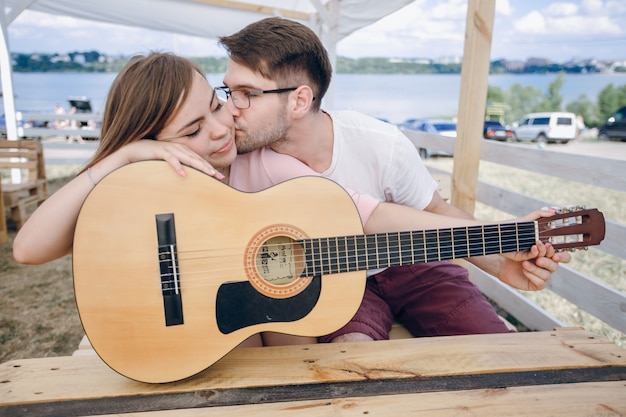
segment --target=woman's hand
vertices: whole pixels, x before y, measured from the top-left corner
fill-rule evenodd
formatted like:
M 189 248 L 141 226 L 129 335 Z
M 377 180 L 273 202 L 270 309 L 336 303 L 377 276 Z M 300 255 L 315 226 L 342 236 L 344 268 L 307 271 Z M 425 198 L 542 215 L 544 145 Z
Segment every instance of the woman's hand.
M 123 153 L 127 159 L 128 163 L 149 160 L 162 160 L 168 163 L 179 175 L 186 176 L 183 165 L 189 166 L 216 178 L 221 180 L 225 177 L 218 171 L 207 161 L 183 143 L 172 142 L 168 141 L 144 140 L 139 140 L 123 147 L 118 152 Z

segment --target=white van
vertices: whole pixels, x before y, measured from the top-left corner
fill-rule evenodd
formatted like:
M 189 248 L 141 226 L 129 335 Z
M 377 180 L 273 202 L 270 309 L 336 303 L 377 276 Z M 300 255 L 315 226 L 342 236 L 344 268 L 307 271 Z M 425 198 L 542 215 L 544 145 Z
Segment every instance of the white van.
M 517 127 L 514 128 L 514 139 L 518 141 L 523 140 L 527 140 L 552 143 L 556 142 L 565 143 L 576 138 L 576 117 L 574 113 L 564 112 L 548 112 L 544 113 L 533 113 L 525 115 Z

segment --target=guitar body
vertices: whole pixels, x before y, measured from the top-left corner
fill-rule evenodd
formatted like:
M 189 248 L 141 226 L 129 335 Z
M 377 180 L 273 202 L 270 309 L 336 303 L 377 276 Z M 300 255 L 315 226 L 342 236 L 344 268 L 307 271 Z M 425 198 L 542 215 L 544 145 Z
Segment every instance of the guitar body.
M 283 256 L 279 250 L 259 254 L 259 247 L 274 237 L 292 239 L 363 234 L 356 207 L 346 192 L 332 181 L 309 177 L 295 179 L 258 193 L 239 192 L 198 171 L 188 168 L 186 177 L 178 176 L 166 162 L 149 161 L 127 165 L 106 176 L 92 191 L 82 207 L 76 227 L 73 256 L 74 283 L 78 312 L 86 333 L 95 351 L 110 367 L 126 377 L 145 382 L 170 382 L 191 376 L 207 368 L 251 335 L 267 331 L 309 336 L 320 336 L 338 329 L 352 318 L 361 302 L 365 286 L 365 271 L 351 272 L 313 278 L 299 277 L 303 265 L 279 264 L 289 269 L 284 275 L 275 273 L 266 282 L 258 271 L 264 268 L 266 259 Z M 176 256 L 170 263 L 176 271 L 174 282 L 164 284 L 160 238 L 172 239 L 168 233 L 158 232 L 158 216 L 164 215 L 174 224 Z M 178 296 L 182 320 L 167 325 L 163 285 Z

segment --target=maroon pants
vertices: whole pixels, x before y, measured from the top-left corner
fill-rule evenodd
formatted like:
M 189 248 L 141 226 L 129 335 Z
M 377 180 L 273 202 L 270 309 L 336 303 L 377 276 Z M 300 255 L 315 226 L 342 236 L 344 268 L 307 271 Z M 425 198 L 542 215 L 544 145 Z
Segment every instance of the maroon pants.
M 477 287 L 469 280 L 467 270 L 459 265 L 444 261 L 389 268 L 382 272 L 368 278 L 363 301 L 353 319 L 342 328 L 331 334 L 320 338 L 320 342 L 331 342 L 335 337 L 348 333 L 356 332 L 365 334 L 376 340 L 389 339 L 389 333 L 394 319 L 401 323 L 414 337 L 494 333 L 505 333 L 509 331 Z

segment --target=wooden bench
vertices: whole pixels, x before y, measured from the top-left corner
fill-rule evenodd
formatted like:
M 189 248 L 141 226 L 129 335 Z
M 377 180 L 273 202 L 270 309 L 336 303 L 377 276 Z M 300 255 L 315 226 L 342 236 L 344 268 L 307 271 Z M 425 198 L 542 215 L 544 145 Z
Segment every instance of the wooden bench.
M 10 211 L 10 219 L 18 230 L 28 218 L 28 207 L 35 205 L 39 205 L 48 197 L 48 191 L 42 145 L 38 140 L 0 140 L 0 170 L 2 174 L 2 192 L 4 208 Z
M 374 342 L 235 349 L 208 369 L 183 381 L 164 384 L 146 384 L 130 380 L 113 371 L 95 355 L 14 360 L 0 365 L 0 417 L 79 416 L 128 414 L 134 416 L 263 416 L 267 415 L 304 416 L 340 415 L 353 416 L 448 416 L 469 415 L 492 416 L 578 416 L 626 414 L 626 352 L 604 338 L 579 328 L 566 328 L 547 332 L 541 332 L 403 339 Z M 172 360 L 184 360 L 172 352 Z

